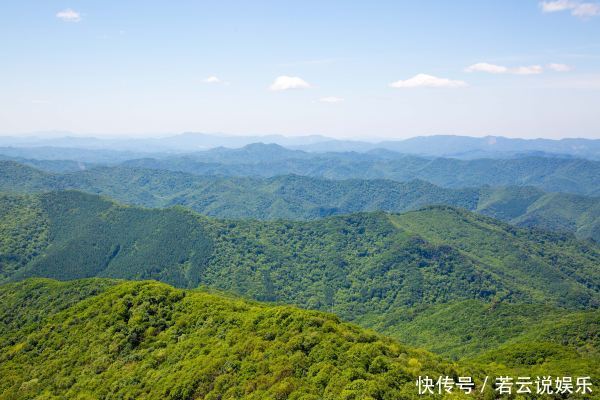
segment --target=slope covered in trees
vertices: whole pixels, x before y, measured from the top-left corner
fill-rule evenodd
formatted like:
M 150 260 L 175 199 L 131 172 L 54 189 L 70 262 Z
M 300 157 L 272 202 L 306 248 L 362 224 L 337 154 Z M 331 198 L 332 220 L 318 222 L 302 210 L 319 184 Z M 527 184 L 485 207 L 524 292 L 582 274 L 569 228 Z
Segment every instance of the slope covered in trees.
M 244 218 L 309 220 L 331 215 L 347 214 L 362 211 L 402 212 L 434 204 L 441 204 L 459 207 L 504 220 L 519 226 L 526 226 L 574 233 L 580 238 L 590 238 L 600 241 L 600 202 L 598 198 L 562 193 L 547 193 L 532 187 L 490 187 L 455 189 L 444 188 L 422 181 L 398 182 L 387 180 L 330 180 L 292 175 L 266 178 L 199 176 L 177 172 L 117 167 L 102 167 L 69 174 L 50 174 L 11 162 L 0 162 L 0 189 L 15 192 L 33 192 L 62 189 L 76 189 L 111 197 L 122 202 L 150 207 L 165 207 L 183 205 L 206 215 L 224 218 Z
M 526 156 L 508 159 L 487 159 L 460 160 L 451 158 L 426 158 L 385 151 L 378 151 L 364 154 L 354 153 L 315 153 L 293 152 L 274 145 L 256 144 L 243 149 L 194 153 L 190 155 L 169 157 L 160 159 L 149 158 L 124 161 L 123 166 L 176 171 L 207 175 L 246 176 L 270 177 L 279 175 L 292 174 L 330 179 L 387 179 L 404 182 L 416 179 L 421 179 L 443 187 L 459 188 L 485 185 L 500 186 L 534 186 L 549 192 L 563 192 L 595 196 L 600 194 L 597 178 L 600 174 L 600 161 L 566 158 Z
M 334 312 L 344 318 L 426 347 L 457 358 L 480 354 L 536 330 L 541 321 L 536 315 L 541 313 L 555 319 L 598 308 L 600 280 L 600 249 L 593 242 L 579 242 L 568 236 L 515 228 L 492 219 L 448 207 L 431 207 L 403 214 L 367 213 L 327 218 L 308 222 L 219 220 L 205 217 L 182 208 L 152 210 L 120 205 L 88 194 L 67 191 L 31 196 L 4 196 L 7 200 L 32 210 L 30 214 L 39 216 L 42 241 L 37 241 L 39 254 L 28 256 L 27 248 L 11 250 L 17 255 L 30 261 L 1 271 L 11 279 L 40 276 L 62 279 L 101 277 L 133 279 L 156 279 L 182 287 L 208 286 L 256 299 L 294 304 L 302 307 Z M 475 330 L 467 337 L 462 329 L 450 329 L 456 321 L 443 318 L 436 309 L 475 300 L 480 315 L 500 321 L 491 334 L 485 329 Z M 531 308 L 529 313 L 495 313 L 503 306 L 529 304 Z M 445 329 L 444 348 L 439 348 L 433 334 Z M 426 324 L 428 328 L 417 335 L 410 333 Z M 5 246 L 6 238 L 0 237 L 0 246 Z
M 417 398 L 416 376 L 469 375 L 456 367 L 424 351 L 410 349 L 394 341 L 342 322 L 332 315 L 285 306 L 270 306 L 197 291 L 182 291 L 157 282 L 117 282 L 99 280 L 62 283 L 45 280 L 29 280 L 0 287 L 0 393 L 3 399 L 63 398 L 208 399 L 384 399 Z M 90 287 L 98 288 L 92 294 Z
M 366 153 L 346 152 L 311 153 L 288 149 L 272 144 L 255 143 L 240 149 L 229 149 L 221 148 L 181 155 L 157 154 L 148 154 L 146 159 L 138 153 L 126 153 L 96 150 L 107 154 L 85 156 L 92 150 L 72 148 L 62 154 L 60 149 L 49 149 L 40 153 L 41 148 L 23 148 L 10 151 L 0 149 L 1 157 L 22 161 L 51 171 L 74 170 L 73 161 L 78 161 L 76 167 L 81 168 L 91 163 L 110 165 L 118 164 L 129 167 L 175 171 L 206 175 L 269 177 L 292 174 L 338 180 L 345 179 L 387 179 L 402 182 L 419 179 L 444 187 L 459 188 L 487 185 L 496 186 L 535 186 L 547 192 L 562 192 L 594 196 L 600 195 L 597 178 L 600 174 L 600 161 L 573 158 L 533 156 L 518 156 L 506 159 L 482 158 L 463 160 L 452 158 L 429 158 L 397 153 L 392 151 L 377 149 Z
M 5 399 L 60 398 L 217 399 L 380 399 L 419 398 L 415 382 L 418 376 L 471 376 L 480 389 L 485 376 L 512 376 L 598 376 L 598 315 L 577 313 L 553 323 L 547 322 L 527 335 L 457 364 L 345 323 L 333 315 L 286 306 L 267 305 L 204 291 L 179 290 L 156 282 L 128 282 L 100 279 L 60 282 L 44 279 L 31 279 L 0 286 L 0 393 Z M 478 394 L 475 398 L 494 398 L 493 385 L 488 385 L 484 395 Z

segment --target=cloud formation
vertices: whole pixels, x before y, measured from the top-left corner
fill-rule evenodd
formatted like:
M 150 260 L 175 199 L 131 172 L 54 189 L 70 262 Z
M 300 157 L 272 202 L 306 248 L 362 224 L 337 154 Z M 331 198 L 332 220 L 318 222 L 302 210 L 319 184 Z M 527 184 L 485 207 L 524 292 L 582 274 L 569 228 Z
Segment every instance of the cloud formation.
M 80 13 L 69 8 L 64 10 L 57 12 L 55 16 L 65 22 L 77 22 L 81 21 L 81 15 Z
M 215 76 L 211 76 L 205 79 L 204 78 L 204 82 L 210 84 L 222 83 L 221 79 Z
M 543 12 L 547 13 L 567 11 L 570 11 L 571 15 L 583 18 L 586 18 L 600 15 L 600 3 L 582 2 L 575 0 L 555 0 L 551 1 L 545 1 L 539 2 Z
M 470 66 L 465 69 L 465 72 L 484 72 L 496 74 L 503 74 L 508 72 L 508 68 L 506 67 L 492 64 L 483 62 L 477 63 Z
M 275 81 L 270 85 L 269 89 L 273 91 L 283 91 L 293 89 L 306 89 L 312 87 L 309 83 L 302 79 L 298 77 L 284 76 L 280 76 L 275 79 Z
M 541 74 L 543 71 L 543 67 L 539 65 L 534 65 L 530 66 L 522 66 L 509 69 L 510 73 L 518 75 L 528 75 Z
M 399 80 L 391 83 L 389 86 L 393 88 L 418 88 L 422 87 L 433 88 L 458 88 L 467 86 L 466 82 L 458 80 L 452 80 L 444 78 L 441 78 L 426 74 L 420 73 L 409 79 L 405 80 Z
M 547 65 L 548 69 L 549 69 L 556 72 L 568 72 L 572 70 L 572 67 L 568 65 L 564 64 L 556 63 L 551 63 Z
M 539 74 L 543 72 L 543 67 L 539 65 L 523 66 L 515 67 L 511 68 L 504 66 L 481 62 L 482 63 L 477 63 L 465 68 L 465 72 L 482 72 L 496 74 L 505 74 L 526 75 Z
M 344 99 L 339 97 L 331 96 L 326 96 L 328 97 L 323 97 L 319 99 L 319 102 L 328 103 L 338 103 L 344 101 Z

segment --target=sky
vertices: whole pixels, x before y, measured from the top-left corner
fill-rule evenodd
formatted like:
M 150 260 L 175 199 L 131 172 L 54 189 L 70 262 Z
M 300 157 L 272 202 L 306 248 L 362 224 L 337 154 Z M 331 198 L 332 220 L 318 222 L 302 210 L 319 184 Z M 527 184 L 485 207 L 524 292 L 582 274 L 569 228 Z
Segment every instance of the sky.
M 188 132 L 300 135 L 319 134 L 340 138 L 401 138 L 437 134 L 547 138 L 579 137 L 600 138 L 600 3 L 593 0 L 507 0 L 337 1 L 333 0 L 273 1 L 135 1 L 21 0 L 0 2 L 0 135 L 21 135 L 45 131 L 69 131 L 80 135 L 151 136 Z

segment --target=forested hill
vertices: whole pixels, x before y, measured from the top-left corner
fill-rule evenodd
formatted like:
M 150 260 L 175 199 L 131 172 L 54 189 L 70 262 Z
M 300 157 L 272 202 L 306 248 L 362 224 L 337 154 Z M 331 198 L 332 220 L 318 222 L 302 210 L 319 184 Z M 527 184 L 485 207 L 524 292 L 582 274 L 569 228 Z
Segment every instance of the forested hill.
M 158 210 L 122 206 L 89 194 L 67 191 L 37 195 L 1 197 L 0 242 L 3 280 L 40 276 L 64 279 L 103 277 L 134 279 L 156 279 L 182 287 L 209 286 L 256 299 L 289 303 L 309 308 L 335 312 L 342 317 L 399 337 L 411 337 L 409 330 L 427 319 L 436 321 L 413 340 L 429 348 L 436 346 L 434 336 L 428 340 L 427 332 L 453 325 L 452 321 L 434 316 L 436 308 L 471 301 L 470 310 L 491 322 L 501 314 L 502 325 L 512 318 L 519 328 L 476 331 L 465 337 L 461 331 L 448 331 L 446 353 L 455 357 L 476 354 L 526 334 L 540 323 L 539 315 L 571 316 L 597 308 L 600 303 L 600 248 L 591 242 L 578 242 L 571 237 L 516 228 L 491 219 L 448 207 L 431 207 L 403 214 L 363 213 L 322 219 L 310 222 L 217 220 L 180 208 Z M 530 304 L 525 315 L 521 308 L 509 308 L 511 304 Z
M 225 218 L 286 219 L 305 220 L 364 211 L 402 212 L 433 204 L 448 205 L 463 208 L 500 219 L 513 224 L 574 233 L 579 238 L 590 238 L 600 241 L 600 198 L 561 193 L 546 193 L 533 187 L 488 187 L 457 189 L 443 188 L 423 181 L 397 182 L 389 180 L 332 180 L 292 175 L 268 178 L 203 176 L 171 171 L 118 167 L 100 167 L 69 174 L 51 174 L 12 162 L 0 162 L 0 190 L 14 192 L 36 192 L 66 189 L 75 189 L 108 196 L 125 203 L 154 207 L 165 207 L 183 205 L 206 215 Z
M 246 149 L 223 151 L 216 154 L 203 152 L 160 159 L 149 158 L 125 161 L 123 166 L 175 171 L 206 175 L 245 176 L 270 177 L 280 175 L 292 174 L 330 179 L 388 179 L 402 182 L 419 179 L 444 187 L 459 188 L 485 185 L 498 186 L 534 186 L 548 192 L 562 192 L 595 196 L 600 194 L 598 179 L 600 175 L 600 161 L 568 158 L 544 157 L 520 157 L 509 159 L 485 159 L 463 160 L 448 158 L 426 158 L 383 151 L 363 154 L 355 153 L 312 153 L 294 152 L 281 148 L 277 152 L 273 147 L 279 146 L 258 144 Z
M 115 153 L 112 159 L 110 151 L 105 151 L 97 157 L 89 154 L 92 150 L 50 148 L 40 153 L 40 148 L 0 149 L 0 158 L 9 158 L 56 172 L 81 169 L 96 163 L 141 168 L 176 171 L 204 175 L 243 176 L 266 177 L 291 174 L 331 179 L 387 179 L 403 182 L 419 179 L 444 187 L 459 188 L 487 185 L 496 186 L 535 186 L 547 192 L 561 192 L 595 196 L 600 195 L 598 180 L 600 173 L 600 161 L 566 157 L 521 155 L 506 159 L 482 158 L 466 160 L 451 158 L 431 158 L 402 154 L 387 150 L 377 149 L 366 153 L 346 152 L 312 153 L 288 149 L 272 144 L 255 143 L 240 149 L 230 149 L 220 148 L 181 155 L 157 154 L 147 154 L 145 159 L 138 153 Z
M 76 399 L 93 398 L 165 399 L 333 399 L 418 398 L 416 380 L 419 375 L 443 376 L 471 375 L 426 352 L 408 348 L 394 341 L 342 322 L 332 315 L 285 306 L 270 306 L 197 291 L 183 291 L 155 282 L 109 282 L 101 280 L 60 283 L 48 280 L 30 280 L 0 287 L 0 392 L 3 399 L 62 398 Z

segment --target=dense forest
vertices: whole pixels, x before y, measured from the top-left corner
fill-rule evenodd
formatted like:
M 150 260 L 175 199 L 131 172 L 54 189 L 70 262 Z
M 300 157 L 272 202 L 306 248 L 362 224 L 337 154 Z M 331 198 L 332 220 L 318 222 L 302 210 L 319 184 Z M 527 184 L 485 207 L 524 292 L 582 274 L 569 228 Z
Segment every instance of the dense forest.
M 240 148 L 138 159 L 126 152 L 92 151 L 82 153 L 93 161 L 32 159 L 7 156 L 0 163 L 0 354 L 0 398 L 345 399 L 392 399 L 417 397 L 415 381 L 420 375 L 474 376 L 480 383 L 484 376 L 600 376 L 600 203 L 598 199 L 598 162 L 560 157 L 525 157 L 490 160 L 429 159 L 379 150 L 362 153 L 312 153 L 259 144 Z M 490 387 L 477 398 L 495 398 Z
M 463 208 L 517 225 L 574 233 L 578 238 L 600 240 L 600 202 L 598 198 L 564 193 L 546 193 L 537 188 L 525 186 L 465 188 L 461 189 L 443 188 L 421 180 L 402 182 L 387 180 L 332 180 L 294 175 L 280 176 L 269 178 L 203 176 L 171 171 L 120 167 L 98 167 L 83 171 L 59 174 L 46 172 L 10 161 L 0 161 L 0 190 L 21 193 L 27 193 L 67 189 L 75 189 L 111 197 L 125 203 L 153 207 L 185 206 L 206 215 L 223 218 L 238 218 L 306 220 L 364 211 L 403 212 L 434 204 L 447 205 Z
M 0 286 L 0 391 L 3 399 L 58 398 L 201 399 L 383 399 L 418 398 L 415 383 L 418 376 L 456 376 L 467 371 L 424 351 L 411 349 L 374 333 L 342 322 L 336 316 L 284 306 L 271 306 L 199 291 L 184 291 L 154 282 L 77 281 L 66 283 L 44 280 L 29 280 L 16 284 Z
M 382 149 L 376 149 L 365 153 L 341 152 L 313 153 L 287 149 L 274 144 L 253 143 L 240 149 L 219 148 L 183 154 L 170 154 L 138 153 L 70 148 L 0 148 L 0 158 L 16 161 L 52 171 L 75 171 L 95 165 L 116 166 L 184 172 L 200 175 L 271 177 L 290 174 L 338 180 L 349 179 L 385 179 L 402 182 L 420 179 L 442 187 L 453 188 L 476 187 L 484 185 L 499 186 L 533 186 L 548 192 L 559 192 L 595 196 L 600 195 L 597 178 L 600 174 L 600 161 L 595 160 L 556 156 L 529 155 L 506 158 L 480 158 L 464 160 L 453 158 L 432 158 L 398 153 Z
M 330 179 L 387 179 L 402 182 L 419 179 L 444 187 L 458 188 L 486 185 L 498 186 L 523 185 L 534 186 L 549 192 L 561 192 L 596 196 L 600 194 L 596 178 L 600 175 L 600 161 L 570 158 L 529 156 L 506 159 L 483 159 L 463 160 L 452 158 L 426 158 L 380 150 L 367 153 L 310 153 L 287 150 L 275 145 L 253 144 L 240 149 L 226 150 L 214 150 L 210 153 L 203 152 L 157 159 L 151 158 L 124 161 L 121 165 L 125 166 L 177 171 L 206 175 L 247 176 L 269 177 L 287 174 L 292 174 Z
M 578 370 L 597 361 L 600 289 L 600 248 L 592 242 L 579 242 L 571 236 L 513 227 L 493 219 L 446 206 L 436 206 L 402 214 L 362 213 L 304 222 L 212 219 L 183 208 L 149 209 L 120 205 L 108 200 L 74 190 L 33 195 L 5 195 L 0 199 L 17 211 L 3 216 L 0 229 L 11 234 L 2 237 L 22 237 L 22 241 L 0 240 L 5 260 L 1 266 L 5 281 L 39 276 L 60 279 L 99 277 L 141 280 L 156 279 L 176 286 L 214 288 L 257 300 L 293 304 L 304 308 L 333 312 L 345 319 L 389 335 L 409 344 L 429 349 L 454 359 L 471 360 L 510 344 L 544 343 L 553 350 L 537 361 L 547 369 L 558 371 L 565 362 Z M 560 320 L 566 333 L 557 332 L 549 320 Z M 515 368 L 519 360 L 509 360 L 504 363 Z
M 484 378 L 490 374 L 586 374 L 598 372 L 598 354 L 588 352 L 597 347 L 597 330 L 581 331 L 580 321 L 568 320 L 534 334 L 535 342 L 516 342 L 474 359 L 455 364 L 425 351 L 411 348 L 372 332 L 343 322 L 331 314 L 247 301 L 234 296 L 202 290 L 181 290 L 155 282 L 128 282 L 100 279 L 60 282 L 44 279 L 31 279 L 0 286 L 0 390 L 3 399 L 61 398 L 212 399 L 419 399 L 416 384 L 418 377 L 473 377 L 477 398 L 492 399 L 496 397 L 492 384 L 484 387 Z M 471 398 L 455 388 L 452 398 Z M 570 346 L 559 343 L 569 337 Z

